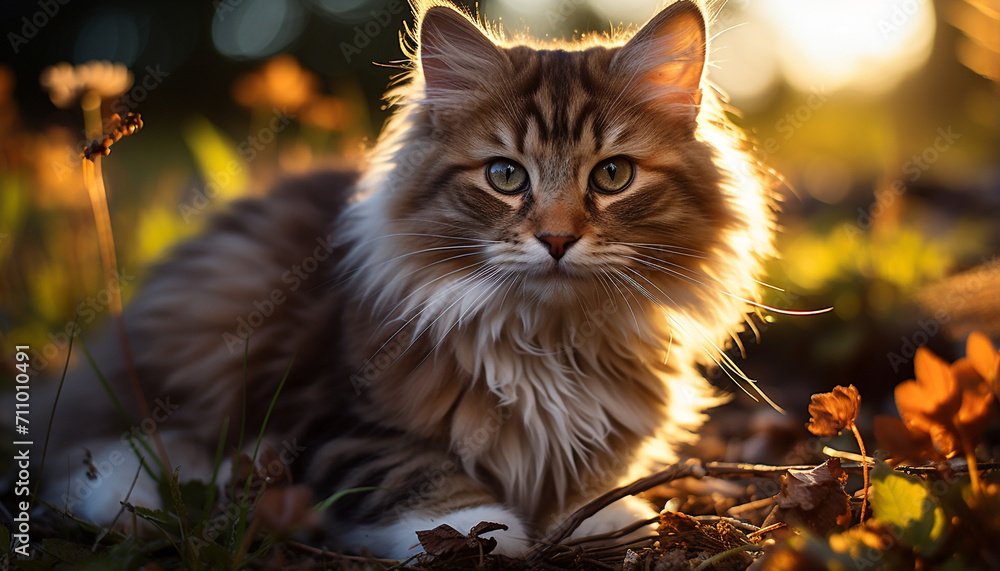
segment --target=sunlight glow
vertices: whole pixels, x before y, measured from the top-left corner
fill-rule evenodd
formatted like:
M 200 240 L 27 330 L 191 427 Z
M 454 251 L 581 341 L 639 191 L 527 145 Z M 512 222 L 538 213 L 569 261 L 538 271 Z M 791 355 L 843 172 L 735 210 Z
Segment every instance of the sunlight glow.
M 863 91 L 882 92 L 895 86 L 908 73 L 924 64 L 930 55 L 935 31 L 934 7 L 929 0 L 892 0 L 877 2 L 866 0 L 817 0 L 806 2 L 799 0 L 760 0 L 748 5 L 749 17 L 765 19 L 774 30 L 773 39 L 782 72 L 793 86 L 804 91 L 820 88 L 829 91 L 845 88 L 855 88 Z

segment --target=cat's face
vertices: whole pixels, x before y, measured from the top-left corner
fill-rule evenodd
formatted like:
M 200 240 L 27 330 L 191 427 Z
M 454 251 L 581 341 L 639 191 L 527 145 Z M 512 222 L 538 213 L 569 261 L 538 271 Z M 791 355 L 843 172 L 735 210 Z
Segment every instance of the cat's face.
M 695 268 L 732 217 L 719 191 L 720 175 L 712 159 L 712 149 L 694 136 L 705 55 L 705 26 L 699 11 L 685 2 L 662 11 L 624 46 L 593 46 L 577 51 L 498 46 L 458 12 L 446 7 L 430 8 L 420 21 L 420 61 L 426 86 L 420 114 L 432 135 L 420 143 L 429 150 L 406 181 L 393 214 L 417 255 L 438 268 L 438 274 L 477 272 L 494 280 L 512 278 L 537 291 L 557 296 L 589 284 L 605 288 L 635 282 L 650 290 L 663 284 L 679 266 Z

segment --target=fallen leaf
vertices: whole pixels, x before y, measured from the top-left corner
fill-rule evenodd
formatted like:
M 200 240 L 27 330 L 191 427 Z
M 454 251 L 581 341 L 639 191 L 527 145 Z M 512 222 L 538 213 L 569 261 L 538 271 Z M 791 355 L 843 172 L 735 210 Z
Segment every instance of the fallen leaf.
M 787 475 L 782 477 L 781 492 L 775 496 L 775 507 L 765 520 L 761 527 L 783 522 L 791 526 L 806 526 L 822 536 L 826 535 L 835 525 L 846 526 L 851 522 L 850 499 L 844 488 L 848 476 L 842 469 L 838 459 L 832 458 L 810 470 L 788 470 Z
M 233 462 L 234 470 L 229 483 L 226 487 L 227 493 L 233 497 L 229 498 L 238 503 L 243 498 L 248 478 L 251 479 L 248 496 L 251 504 L 265 487 L 269 489 L 285 487 L 292 484 L 291 470 L 281 461 L 278 453 L 269 445 L 265 444 L 260 450 L 256 462 L 245 452 L 233 452 Z
M 280 536 L 287 535 L 295 531 L 314 528 L 320 525 L 322 518 L 319 513 L 313 509 L 312 492 L 305 486 L 298 485 L 269 488 L 265 489 L 258 500 L 252 517 L 259 522 L 262 528 Z
M 808 411 L 811 417 L 807 427 L 810 432 L 821 437 L 830 437 L 835 436 L 845 429 L 853 425 L 859 411 L 860 401 L 860 396 L 857 390 L 852 384 L 847 387 L 837 386 L 830 393 L 820 393 L 812 395 Z
M 417 536 L 420 543 L 430 560 L 425 557 L 422 562 L 429 564 L 435 563 L 446 564 L 451 568 L 462 568 L 471 563 L 492 552 L 497 547 L 497 540 L 492 537 L 484 538 L 479 535 L 500 530 L 509 530 L 508 526 L 504 524 L 488 522 L 481 522 L 472 528 L 468 535 L 464 535 L 447 524 L 443 524 L 431 530 L 418 531 Z
M 433 529 L 417 532 L 417 536 L 420 543 L 426 553 L 439 556 L 459 551 L 465 548 L 467 544 L 467 537 L 445 523 Z

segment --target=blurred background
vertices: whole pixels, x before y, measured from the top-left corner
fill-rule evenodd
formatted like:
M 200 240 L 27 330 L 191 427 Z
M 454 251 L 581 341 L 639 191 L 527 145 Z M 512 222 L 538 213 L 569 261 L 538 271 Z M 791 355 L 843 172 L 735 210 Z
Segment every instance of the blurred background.
M 748 133 L 764 163 L 782 176 L 779 258 L 770 266 L 768 304 L 787 309 L 835 308 L 823 316 L 797 317 L 768 314 L 754 320 L 760 339 L 751 331 L 741 337 L 747 355 L 736 362 L 791 414 L 782 418 L 738 392 L 731 410 L 705 431 L 716 436 L 712 456 L 769 459 L 762 449 L 781 441 L 741 439 L 738 451 L 726 436 L 735 430 L 799 434 L 810 393 L 853 382 L 870 412 L 892 411 L 891 387 L 911 376 L 914 347 L 926 344 L 950 360 L 962 355 L 966 333 L 976 328 L 997 339 L 1000 334 L 1000 8 L 998 0 L 732 0 L 713 4 L 711 77 L 732 100 L 735 121 Z M 400 30 L 413 18 L 401 0 L 215 0 L 130 1 L 6 0 L 0 8 L 5 44 L 0 49 L 0 353 L 8 373 L 14 344 L 31 344 L 35 369 L 57 375 L 67 352 L 67 329 L 79 304 L 83 333 L 94 331 L 108 315 L 110 285 L 101 269 L 98 241 L 79 156 L 90 137 L 86 129 L 101 129 L 82 109 L 99 105 L 102 116 L 141 112 L 146 127 L 138 134 L 118 142 L 103 163 L 125 300 L 134 295 L 148 269 L 174 243 L 199 231 L 209 216 L 235 198 L 263 193 L 276 178 L 324 166 L 356 163 L 388 117 L 380 95 L 398 70 Z M 509 32 L 526 32 L 536 38 L 567 39 L 645 22 L 657 7 L 649 0 L 479 0 L 478 9 Z M 705 373 L 725 391 L 737 390 L 718 370 Z

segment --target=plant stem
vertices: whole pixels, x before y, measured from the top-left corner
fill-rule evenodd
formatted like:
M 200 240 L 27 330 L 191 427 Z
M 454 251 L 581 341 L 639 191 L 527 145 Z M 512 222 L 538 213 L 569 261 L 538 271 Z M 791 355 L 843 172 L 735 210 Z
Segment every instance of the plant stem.
M 738 553 L 749 551 L 763 551 L 763 547 L 752 543 L 748 543 L 723 552 L 718 553 L 701 562 L 698 566 L 694 568 L 694 571 L 701 571 L 713 568 L 714 564 Z
M 968 466 L 972 490 L 975 496 L 981 495 L 981 486 L 978 473 L 977 462 L 975 455 L 974 447 L 970 446 L 969 440 L 962 435 L 962 445 L 965 451 L 965 455 Z
M 869 486 L 869 474 L 866 451 L 864 443 L 860 433 L 856 426 L 852 421 L 850 427 L 859 445 L 862 457 L 866 459 L 862 461 L 863 475 L 863 486 L 864 484 L 863 501 L 860 516 L 860 521 L 863 522 L 865 517 L 867 505 L 867 497 Z
M 98 236 L 104 273 L 108 280 L 110 297 L 109 310 L 116 323 L 118 336 L 124 358 L 127 376 L 143 418 L 152 418 L 152 412 L 147 402 L 136 372 L 122 310 L 121 291 L 122 285 L 118 277 L 118 268 L 112 228 L 101 166 L 101 156 L 95 156 L 92 160 L 82 159 L 82 166 L 85 184 L 88 190 L 94 215 Z M 154 428 L 152 435 L 161 461 L 166 471 L 170 471 L 169 459 L 159 431 Z M 110 286 L 118 279 L 116 288 Z

